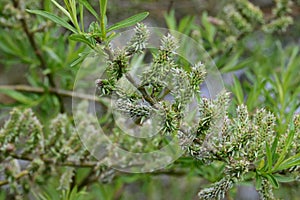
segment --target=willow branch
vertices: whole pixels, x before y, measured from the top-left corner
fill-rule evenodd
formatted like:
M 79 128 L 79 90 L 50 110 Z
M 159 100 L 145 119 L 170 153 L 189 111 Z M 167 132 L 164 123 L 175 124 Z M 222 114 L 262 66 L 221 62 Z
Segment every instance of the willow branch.
M 146 89 L 142 86 L 139 85 L 129 73 L 126 73 L 125 76 L 128 81 L 141 93 L 143 97 L 149 104 L 155 108 L 158 108 L 154 105 L 156 104 L 154 99 L 153 99 L 147 94 Z M 105 47 L 104 50 L 107 55 L 108 55 L 108 59 L 111 61 L 115 60 L 114 59 L 113 52 L 107 47 Z
M 132 84 L 133 84 L 134 87 L 138 89 L 137 90 L 141 93 L 143 97 L 149 104 L 155 108 L 156 108 L 155 106 L 155 102 L 154 99 L 151 98 L 147 93 L 144 87 L 142 87 L 137 83 L 136 82 L 132 76 L 128 73 L 125 74 L 125 75 L 128 81 Z
M 84 161 L 70 160 L 62 162 L 60 162 L 54 159 L 45 158 L 41 158 L 43 162 L 44 162 L 47 164 L 54 164 L 58 166 L 64 166 L 80 168 L 93 168 L 98 165 L 98 163 L 101 161 Z M 31 161 L 30 162 L 34 160 L 34 158 L 28 156 L 13 154 L 8 155 L 15 159 L 27 161 Z
M 53 88 L 48 88 L 47 90 L 43 88 L 39 87 L 34 87 L 26 85 L 0 85 L 0 91 L 1 89 L 6 90 L 12 90 L 24 92 L 37 93 L 41 94 L 49 92 L 50 93 L 58 95 L 64 97 L 70 97 L 74 98 L 87 100 L 92 101 L 96 101 L 100 103 L 104 106 L 106 107 L 105 101 L 104 100 L 92 95 L 90 95 L 78 93 L 71 91 Z
M 34 32 L 31 32 L 28 27 L 27 21 L 26 20 L 24 15 L 20 20 L 22 27 L 23 30 L 28 39 L 30 44 L 33 49 L 36 56 L 40 62 L 40 68 L 44 70 L 48 68 L 47 65 L 47 63 L 45 59 L 42 54 L 42 52 L 39 48 L 37 44 L 34 36 Z M 56 88 L 56 86 L 53 75 L 50 73 L 49 72 L 46 76 L 48 79 L 51 86 L 51 87 Z M 63 112 L 65 110 L 62 98 L 60 95 L 56 94 L 57 97 L 60 103 L 60 111 Z M 19 0 L 12 0 L 13 4 L 16 9 L 19 9 Z
M 28 170 L 24 170 L 22 171 L 14 177 L 16 181 L 17 180 L 18 180 L 25 176 L 29 174 L 29 171 Z M 9 183 L 9 181 L 7 180 L 2 180 L 4 181 L 0 181 L 0 187 L 4 185 L 10 184 Z

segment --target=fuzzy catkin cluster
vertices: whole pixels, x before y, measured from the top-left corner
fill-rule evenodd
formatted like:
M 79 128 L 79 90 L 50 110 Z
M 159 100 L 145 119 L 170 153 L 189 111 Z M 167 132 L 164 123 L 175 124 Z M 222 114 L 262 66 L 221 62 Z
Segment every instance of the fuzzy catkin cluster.
M 197 159 L 205 163 L 210 163 L 216 161 L 222 161 L 225 165 L 224 173 L 227 177 L 227 181 L 221 180 L 210 187 L 199 192 L 200 199 L 222 199 L 224 196 L 224 190 L 229 190 L 232 184 L 228 184 L 228 179 L 232 183 L 242 180 L 244 175 L 251 171 L 260 170 L 260 167 L 256 164 L 263 162 L 267 153 L 266 146 L 271 147 L 276 140 L 276 127 L 275 125 L 276 119 L 274 115 L 264 109 L 260 109 L 251 116 L 244 105 L 239 106 L 236 110 L 236 116 L 232 118 L 225 115 L 220 134 L 217 129 L 210 130 L 213 125 L 213 120 L 218 107 L 213 107 L 218 103 L 208 100 L 204 100 L 200 107 L 202 106 L 201 110 L 202 118 L 199 124 L 197 136 L 192 144 L 188 148 L 191 155 Z M 299 115 L 296 115 L 288 130 L 279 139 L 276 151 L 277 155 L 284 153 L 287 149 L 287 139 L 294 133 L 294 138 L 288 152 L 285 156 L 291 156 L 300 150 L 298 141 L 300 132 L 299 129 Z M 262 182 L 259 191 L 262 199 L 275 199 L 272 190 L 273 187 L 267 178 L 262 178 Z M 290 167 L 289 170 L 297 174 L 297 167 Z
M 224 6 L 222 14 L 222 19 L 213 18 L 212 23 L 216 24 L 223 33 L 224 39 L 224 47 L 230 49 L 234 47 L 239 38 L 240 38 L 255 30 L 261 30 L 266 33 L 283 32 L 293 23 L 293 19 L 291 16 L 291 9 L 293 5 L 293 0 L 276 0 L 272 10 L 271 14 L 264 13 L 261 8 L 255 5 L 251 1 L 245 0 L 234 0 Z
M 1 146 L 0 151 L 0 161 L 1 165 L 5 163 L 8 164 L 16 163 L 15 168 L 10 168 L 12 167 L 2 169 L 5 175 L 5 180 L 0 180 L 0 186 L 7 181 L 11 186 L 16 185 L 14 190 L 19 190 L 20 185 L 18 179 L 22 178 L 29 183 L 32 181 L 43 181 L 38 179 L 42 175 L 46 176 L 55 173 L 61 174 L 60 184 L 59 189 L 66 189 L 72 181 L 73 173 L 76 167 L 95 167 L 95 173 L 97 173 L 96 165 L 102 167 L 100 174 L 108 169 L 99 163 L 81 144 L 74 126 L 66 114 L 62 114 L 51 120 L 49 126 L 43 127 L 40 122 L 31 109 L 14 109 L 11 113 L 11 117 L 0 131 L 0 142 Z M 76 127 L 80 129 L 83 128 L 86 130 L 92 126 L 86 114 L 82 120 L 82 124 Z M 19 166 L 18 160 L 22 160 L 28 162 L 24 169 Z M 65 170 L 61 170 L 65 166 L 70 166 Z M 95 141 L 95 137 L 90 139 Z M 27 177 L 28 173 L 31 177 Z M 96 131 L 95 127 L 92 128 Z
M 217 199 L 223 199 L 225 196 L 226 191 L 227 191 L 232 187 L 234 182 L 232 179 L 228 178 L 225 178 L 220 181 L 216 183 L 211 187 L 201 190 L 198 194 L 199 197 L 204 200 Z
M 106 71 L 108 78 L 104 79 L 97 79 L 95 83 L 99 91 L 101 96 L 104 95 L 109 95 L 115 92 L 116 82 L 124 76 L 129 70 L 129 60 L 134 54 L 138 54 L 142 52 L 146 47 L 149 36 L 149 31 L 145 25 L 141 23 L 136 26 L 135 30 L 135 34 L 128 43 L 128 45 L 123 49 L 118 49 L 114 50 L 107 46 L 106 53 L 109 58 L 107 61 L 108 67 Z
M 197 63 L 193 66 L 191 66 L 190 71 L 183 70 L 183 67 L 177 65 L 178 56 L 176 52 L 178 48 L 178 42 L 176 38 L 170 34 L 163 36 L 160 41 L 160 45 L 153 54 L 153 59 L 148 68 L 143 71 L 139 81 L 136 77 L 131 77 L 129 70 L 130 62 L 132 57 L 146 52 L 147 48 L 147 41 L 149 37 L 149 32 L 144 24 L 138 24 L 135 29 L 135 33 L 126 47 L 120 50 L 110 49 L 108 62 L 107 79 L 96 79 L 96 85 L 101 95 L 109 95 L 114 92 L 118 97 L 116 108 L 117 111 L 124 113 L 131 118 L 136 119 L 141 123 L 148 119 L 151 112 L 160 113 L 161 117 L 165 119 L 162 125 L 162 135 L 167 135 L 176 133 L 182 124 L 183 113 L 195 94 L 199 94 L 200 85 L 204 80 L 206 74 L 203 63 Z M 122 79 L 126 79 L 136 88 L 135 92 L 128 93 L 120 87 L 116 83 Z M 175 101 L 169 102 L 164 100 L 166 95 L 171 95 Z
M 158 54 L 154 55 L 153 64 L 152 62 L 151 67 L 148 71 L 144 72 L 142 80 L 142 85 L 151 85 L 157 89 L 160 89 L 160 87 L 164 87 L 168 85 L 169 84 L 164 81 L 167 77 L 167 75 L 171 70 L 172 68 L 176 68 L 176 63 L 174 62 L 174 58 L 176 55 L 176 51 L 178 47 L 178 42 L 172 35 L 168 34 L 161 39 L 161 45 L 158 50 Z
M 129 42 L 126 48 L 125 47 L 126 52 L 130 55 L 137 53 L 142 53 L 144 49 L 145 49 L 147 45 L 147 41 L 149 37 L 150 33 L 148 29 L 147 30 L 147 26 L 141 23 L 138 23 L 134 30 L 135 32 L 135 34 Z

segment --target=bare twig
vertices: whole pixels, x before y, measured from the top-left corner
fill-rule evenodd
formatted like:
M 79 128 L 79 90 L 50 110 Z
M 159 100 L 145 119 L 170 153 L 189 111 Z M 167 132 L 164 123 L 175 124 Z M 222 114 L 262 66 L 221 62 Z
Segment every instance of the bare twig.
M 30 43 L 31 47 L 32 47 L 37 58 L 39 59 L 40 63 L 40 68 L 44 70 L 47 69 L 47 65 L 46 61 L 43 56 L 42 53 L 37 44 L 34 36 L 34 32 L 32 32 L 30 31 L 26 21 L 25 17 L 21 17 L 20 21 L 23 29 Z M 51 86 L 51 87 L 56 88 L 56 86 L 53 75 L 50 73 L 49 73 L 46 75 L 48 79 Z M 57 97 L 60 103 L 60 111 L 63 112 L 65 111 L 64 106 L 62 98 L 59 94 L 56 94 Z M 12 0 L 13 4 L 16 9 L 19 9 L 19 0 Z
M 25 176 L 29 174 L 29 171 L 28 170 L 24 170 L 22 171 L 14 177 L 17 181 L 18 180 Z M 4 185 L 10 184 L 9 183 L 9 181 L 7 180 L 2 180 L 4 181 L 0 181 L 0 187 Z
M 42 158 L 43 161 L 48 164 L 54 164 L 58 166 L 65 166 L 79 168 L 93 168 L 98 165 L 98 163 L 101 161 L 84 161 L 70 160 L 62 162 L 60 162 L 54 159 L 44 158 Z M 8 155 L 15 159 L 27 161 L 32 161 L 35 159 L 32 157 L 21 155 L 14 154 L 10 153 L 12 154 Z
M 48 90 L 45 90 L 44 88 L 28 86 L 29 85 L 0 85 L 0 89 L 14 90 L 23 92 L 38 93 L 47 93 L 47 92 L 51 93 L 56 94 L 62 97 L 70 97 L 74 98 L 87 100 L 92 101 L 96 101 L 100 103 L 104 106 L 106 107 L 106 105 L 103 99 L 97 98 L 96 96 L 78 93 L 71 91 L 53 88 L 48 88 Z
M 171 0 L 168 6 L 167 12 L 170 13 L 170 12 L 173 8 L 174 2 L 174 0 Z
M 138 89 L 137 90 L 141 93 L 143 97 L 149 104 L 155 108 L 156 108 L 155 104 L 156 104 L 154 99 L 151 98 L 147 93 L 144 87 L 142 87 L 137 83 L 136 82 L 132 76 L 128 73 L 125 74 L 125 75 L 128 81 L 132 84 L 133 84 L 134 87 Z

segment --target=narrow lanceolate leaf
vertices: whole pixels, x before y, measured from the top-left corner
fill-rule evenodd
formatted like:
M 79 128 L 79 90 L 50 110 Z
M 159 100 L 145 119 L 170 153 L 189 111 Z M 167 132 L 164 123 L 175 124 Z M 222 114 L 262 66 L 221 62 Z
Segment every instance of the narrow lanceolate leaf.
M 262 179 L 260 175 L 258 174 L 256 174 L 255 185 L 256 189 L 259 190 L 261 189 L 262 181 Z
M 99 19 L 99 16 L 92 6 L 91 6 L 87 0 L 79 0 L 79 3 L 83 5 L 96 19 Z
M 285 183 L 291 182 L 295 181 L 295 177 L 287 175 L 274 174 L 273 176 L 275 177 L 278 182 Z
M 279 184 L 276 178 L 271 174 L 266 174 L 265 177 L 267 178 L 274 188 L 279 188 Z
M 149 14 L 148 12 L 142 12 L 144 13 L 140 13 L 128 18 L 117 23 L 113 25 L 109 28 L 108 28 L 107 32 L 108 32 L 119 29 L 128 27 L 133 25 L 145 19 Z
M 300 153 L 297 154 L 289 158 L 282 162 L 280 166 L 279 166 L 277 170 L 279 171 L 281 170 L 285 170 L 291 168 L 295 166 L 300 165 Z
M 31 104 L 33 100 L 32 99 L 17 91 L 13 90 L 5 89 L 1 89 L 0 87 L 0 93 L 4 94 L 14 99 L 19 102 L 23 103 L 24 104 Z
M 290 125 L 290 130 L 287 138 L 285 143 L 283 151 L 281 152 L 277 161 L 273 169 L 273 171 L 277 171 L 279 166 L 281 165 L 284 160 L 284 158 L 285 158 L 294 138 L 295 132 L 295 128 L 292 122 Z
M 88 45 L 92 48 L 93 48 L 92 42 L 85 37 L 84 35 L 80 34 L 73 34 L 69 36 L 69 39 L 72 40 L 80 42 L 82 42 Z
M 270 147 L 268 143 L 266 143 L 266 149 L 267 163 L 267 170 L 270 171 L 271 171 L 273 163 L 272 156 L 271 148 Z
M 27 12 L 38 15 L 42 16 L 60 25 L 73 32 L 73 33 L 77 33 L 77 30 L 66 21 L 59 17 L 57 17 L 57 16 L 45 11 L 39 10 L 28 10 L 27 8 Z
M 54 0 L 51 0 L 51 2 L 55 4 L 55 6 L 61 10 L 71 21 L 72 19 L 70 13 L 63 7 L 58 3 Z
M 240 82 L 238 78 L 235 75 L 234 79 L 233 90 L 233 92 L 236 96 L 236 98 L 238 102 L 238 104 L 243 104 L 244 100 L 244 96 L 245 96 Z

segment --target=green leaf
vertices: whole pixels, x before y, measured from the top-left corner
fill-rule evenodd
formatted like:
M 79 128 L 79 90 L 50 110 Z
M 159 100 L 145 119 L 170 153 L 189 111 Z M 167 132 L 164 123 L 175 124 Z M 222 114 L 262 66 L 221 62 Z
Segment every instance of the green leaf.
M 248 58 L 249 59 L 244 59 L 243 61 L 239 62 L 238 59 L 240 57 L 240 53 L 237 53 L 236 56 L 232 57 L 234 58 L 229 60 L 227 64 L 222 68 L 221 69 L 222 72 L 226 73 L 239 70 L 245 68 L 245 66 L 246 66 L 252 62 L 253 62 L 252 60 Z
M 0 200 L 6 200 L 7 198 L 6 197 L 5 190 L 1 190 L 0 193 Z
M 282 162 L 280 166 L 279 166 L 277 170 L 283 170 L 288 169 L 295 166 L 300 165 L 300 153 L 297 154 L 289 158 Z
M 271 171 L 273 163 L 272 156 L 271 148 L 270 147 L 268 143 L 266 141 L 266 149 L 267 163 L 267 167 L 268 171 Z
M 279 188 L 279 184 L 276 178 L 271 174 L 265 174 L 264 176 L 266 177 L 273 186 L 275 188 Z
M 48 194 L 44 193 L 45 194 L 38 194 L 38 198 L 36 199 L 45 200 L 51 200 L 51 198 Z M 35 194 L 34 194 L 35 196 L 37 195 Z
M 256 172 L 255 186 L 257 190 L 260 190 L 262 185 L 262 180 L 261 176 L 257 173 Z
M 204 12 L 201 19 L 202 25 L 203 25 L 205 29 L 206 35 L 207 40 L 212 44 L 214 43 L 214 39 L 216 32 L 216 28 L 209 22 L 208 18 L 208 14 L 205 12 Z
M 57 62 L 57 63 L 62 64 L 63 62 L 62 60 L 54 50 L 55 49 L 48 47 L 50 46 L 43 46 L 42 49 L 43 50 L 48 54 L 50 58 Z
M 267 79 L 263 79 L 259 80 L 252 82 L 250 86 L 248 87 L 251 88 L 251 89 L 248 94 L 247 100 L 246 101 L 246 105 L 247 105 L 249 110 L 254 110 L 254 108 L 258 107 L 260 103 L 260 102 L 256 100 L 259 99 L 259 96 L 265 88 L 266 80 Z M 270 94 L 268 93 L 266 92 L 266 94 Z
M 68 200 L 78 200 L 84 198 L 82 197 L 87 195 L 88 194 L 84 191 L 85 189 L 85 188 L 82 190 L 78 190 L 78 188 L 76 185 L 71 191 L 71 193 L 69 190 L 69 195 Z
M 178 31 L 181 33 L 183 33 L 187 35 L 189 35 L 192 29 L 192 27 L 194 24 L 194 17 L 192 16 L 184 16 L 186 17 L 182 18 L 182 20 L 180 20 L 178 27 Z
M 273 154 L 273 158 L 274 162 L 278 157 L 278 154 L 276 152 L 279 141 L 279 136 L 278 134 L 275 138 L 271 148 L 272 156 Z
M 104 18 L 106 14 L 107 4 L 107 0 L 100 0 L 100 6 L 101 18 L 103 19 Z
M 273 176 L 275 177 L 278 182 L 285 183 L 292 182 L 296 180 L 294 179 L 296 178 L 292 177 L 286 175 L 274 174 Z
M 294 73 L 297 67 L 299 66 L 298 63 L 297 59 L 299 54 L 299 47 L 294 47 L 290 56 L 289 61 L 286 67 L 282 70 L 283 74 L 283 87 L 287 89 L 290 85 L 293 80 L 293 76 L 296 74 Z
M 31 104 L 33 100 L 26 96 L 20 92 L 14 90 L 8 89 L 0 88 L 0 93 L 2 93 L 14 99 L 19 102 L 23 103 L 24 104 Z
M 295 132 L 295 128 L 293 122 L 290 123 L 290 128 L 288 136 L 284 145 L 284 148 L 280 154 L 278 159 L 273 169 L 273 171 L 277 171 L 279 166 L 281 165 L 284 159 L 287 155 L 289 149 L 291 145 L 294 138 Z
M 85 58 L 83 57 L 79 57 L 73 61 L 70 66 L 70 67 L 74 67 L 82 62 Z
M 71 15 L 70 14 L 67 10 L 54 0 L 51 0 L 51 2 L 55 4 L 55 6 L 61 10 L 68 18 L 72 21 Z
M 71 67 L 73 67 L 77 65 L 83 61 L 89 54 L 91 52 L 83 52 L 79 54 L 79 57 L 78 57 L 71 63 Z
M 1 30 L 0 35 L 0 40 L 1 40 L 0 44 L 0 48 L 2 51 L 12 55 L 19 54 L 23 52 L 20 52 L 20 49 L 17 44 L 15 40 L 13 40 L 12 34 L 8 32 L 5 32 Z
M 99 15 L 98 14 L 94 9 L 89 3 L 87 0 L 79 0 L 79 3 L 83 5 L 95 18 L 99 20 Z
M 146 18 L 149 14 L 148 12 L 142 12 L 144 13 L 140 13 L 128 18 L 117 23 L 113 25 L 109 28 L 108 28 L 107 32 L 108 32 L 119 29 L 128 27 L 133 25 L 141 21 Z
M 169 29 L 176 30 L 177 28 L 176 23 L 175 12 L 173 8 L 169 13 L 165 13 L 164 16 L 167 26 Z
M 92 48 L 93 48 L 93 45 L 91 41 L 87 39 L 84 35 L 80 34 L 73 34 L 68 37 L 70 40 L 81 42 L 84 43 L 88 45 Z
M 263 159 L 262 158 L 258 164 L 257 169 L 263 169 L 265 166 L 265 160 Z
M 244 100 L 244 93 L 240 82 L 238 78 L 235 75 L 234 80 L 234 82 L 232 87 L 232 91 L 236 97 L 237 103 L 239 104 L 243 104 Z
M 42 16 L 60 25 L 73 32 L 73 33 L 77 33 L 77 30 L 66 21 L 59 17 L 58 17 L 55 15 L 51 13 L 45 11 L 39 10 L 30 10 L 26 9 L 27 12 L 38 15 Z

